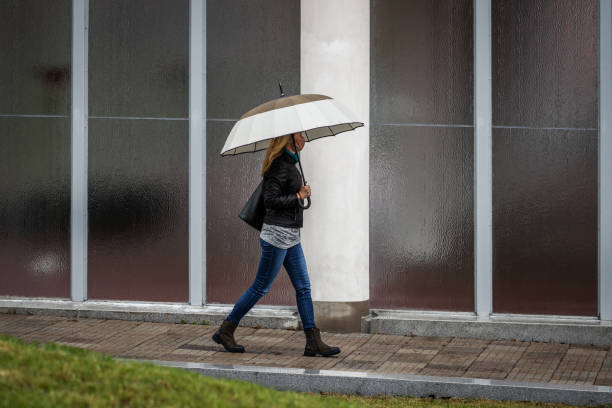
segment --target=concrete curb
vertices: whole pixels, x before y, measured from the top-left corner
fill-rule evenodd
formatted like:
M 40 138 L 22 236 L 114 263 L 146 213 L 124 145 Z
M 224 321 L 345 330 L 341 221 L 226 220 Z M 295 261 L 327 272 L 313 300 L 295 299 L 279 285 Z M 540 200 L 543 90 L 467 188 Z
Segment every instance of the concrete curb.
M 584 386 L 560 384 L 526 383 L 481 379 L 369 373 L 326 370 L 318 370 L 253 366 L 228 365 L 150 360 L 137 360 L 150 362 L 159 365 L 191 370 L 207 376 L 244 380 L 280 390 L 288 390 L 317 393 L 324 392 L 359 395 L 384 395 L 445 398 L 451 397 L 477 399 L 482 398 L 505 401 L 533 401 L 579 405 L 612 405 L 612 387 L 602 386 Z
M 187 323 L 219 325 L 231 310 L 231 306 L 193 306 L 185 304 L 167 303 L 97 301 L 74 302 L 67 300 L 27 299 L 0 299 L 0 313 L 14 314 L 41 315 L 64 317 L 75 317 L 137 321 L 173 323 Z M 297 311 L 286 308 L 264 307 L 254 307 L 241 321 L 241 326 L 280 329 L 297 329 L 298 325 Z
M 612 346 L 612 327 L 608 322 L 604 322 L 594 319 L 571 319 L 535 317 L 523 317 L 493 316 L 489 319 L 478 320 L 474 317 L 459 315 L 455 316 L 440 314 L 417 314 L 397 312 L 373 312 L 371 316 L 362 318 L 362 331 L 373 333 L 379 333 L 397 335 L 405 335 L 474 338 L 488 340 L 507 340 L 548 342 L 608 346 Z

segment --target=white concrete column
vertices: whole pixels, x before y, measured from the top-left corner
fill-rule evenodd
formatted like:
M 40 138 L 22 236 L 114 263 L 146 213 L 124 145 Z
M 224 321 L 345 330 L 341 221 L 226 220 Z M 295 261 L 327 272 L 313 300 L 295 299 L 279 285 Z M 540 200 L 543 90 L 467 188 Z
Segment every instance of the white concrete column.
M 370 81 L 370 0 L 301 0 L 301 93 L 319 93 L 333 97 L 350 109 L 365 126 L 353 131 L 307 143 L 301 155 L 306 179 L 312 189 L 312 207 L 304 212 L 304 227 L 302 231 L 302 241 L 310 276 L 317 325 L 325 330 L 359 330 L 361 317 L 369 312 L 369 105 Z
M 600 0 L 600 62 L 599 113 L 599 239 L 599 315 L 601 320 L 612 324 L 612 0 Z

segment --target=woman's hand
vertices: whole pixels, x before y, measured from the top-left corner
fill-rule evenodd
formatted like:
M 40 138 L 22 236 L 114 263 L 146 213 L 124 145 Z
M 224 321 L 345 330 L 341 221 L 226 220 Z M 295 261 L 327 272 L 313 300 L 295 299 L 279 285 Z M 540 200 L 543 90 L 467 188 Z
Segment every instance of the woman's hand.
M 302 183 L 302 186 L 297 194 L 299 199 L 303 200 L 306 198 L 311 196 L 311 187 L 308 185 L 303 185 Z

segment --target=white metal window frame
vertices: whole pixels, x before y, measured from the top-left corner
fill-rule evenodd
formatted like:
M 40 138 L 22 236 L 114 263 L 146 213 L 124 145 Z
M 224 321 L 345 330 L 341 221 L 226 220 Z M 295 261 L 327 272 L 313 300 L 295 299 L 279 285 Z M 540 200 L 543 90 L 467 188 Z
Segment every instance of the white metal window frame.
M 206 0 L 190 0 L 190 9 L 189 84 L 190 89 L 189 98 L 189 210 L 189 304 L 194 306 L 206 304 L 206 191 L 205 187 L 206 175 L 206 32 Z
M 598 240 L 598 302 L 599 316 L 602 321 L 612 323 L 612 0 L 600 0 L 599 19 L 600 23 L 599 36 L 599 133 L 598 179 L 599 181 L 598 196 L 599 221 Z
M 475 252 L 474 256 L 475 266 L 475 312 L 479 319 L 488 319 L 492 311 L 492 81 L 491 48 L 491 0 L 474 0 L 474 145 L 474 216 Z
M 71 300 L 76 301 L 83 301 L 87 299 L 87 240 L 88 236 L 87 209 L 88 132 L 88 24 L 89 0 L 72 0 L 72 61 L 71 108 L 72 112 L 71 123 Z

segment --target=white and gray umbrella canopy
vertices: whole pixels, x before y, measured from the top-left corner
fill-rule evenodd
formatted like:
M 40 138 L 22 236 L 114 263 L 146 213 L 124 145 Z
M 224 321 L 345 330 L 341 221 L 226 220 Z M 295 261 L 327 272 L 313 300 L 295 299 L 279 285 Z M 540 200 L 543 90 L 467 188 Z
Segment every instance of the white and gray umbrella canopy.
M 327 136 L 331 136 L 363 126 L 362 122 L 357 121 L 352 113 L 331 97 L 317 94 L 303 94 L 278 98 L 258 106 L 244 114 L 234 126 L 231 131 L 221 152 L 222 156 L 232 155 L 263 150 L 267 148 L 271 139 L 276 137 L 294 133 L 302 132 L 307 142 Z

